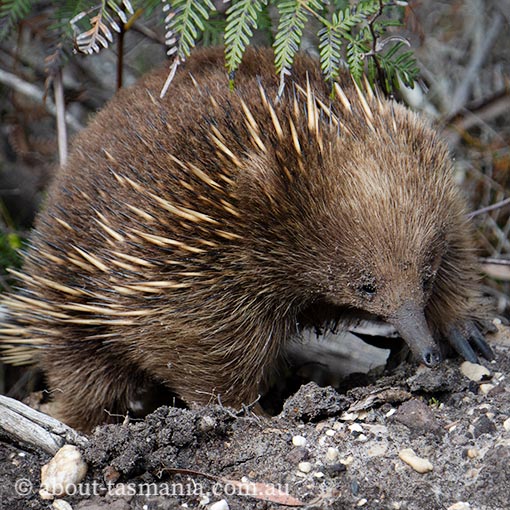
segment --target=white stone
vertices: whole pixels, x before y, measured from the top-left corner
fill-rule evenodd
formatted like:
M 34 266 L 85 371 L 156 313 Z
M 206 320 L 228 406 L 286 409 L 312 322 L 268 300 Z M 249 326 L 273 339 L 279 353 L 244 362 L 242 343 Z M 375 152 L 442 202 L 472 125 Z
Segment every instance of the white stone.
M 503 422 L 503 426 L 505 430 L 505 431 L 510 432 L 510 417 Z
M 294 437 L 293 435 L 292 441 L 293 445 L 299 447 L 305 446 L 307 443 L 307 442 L 306 438 L 300 435 L 295 435 Z
M 229 506 L 227 501 L 224 499 L 221 500 L 216 502 L 210 505 L 209 510 L 229 510 Z
M 209 504 L 210 503 L 210 499 L 208 495 L 207 494 L 203 494 L 199 502 L 200 507 L 201 506 L 205 506 Z
M 52 507 L 53 509 L 58 510 L 73 510 L 71 505 L 66 501 L 61 499 L 58 499 L 53 502 Z
M 495 388 L 495 386 L 494 384 L 486 383 L 484 384 L 480 384 L 479 388 L 480 388 L 481 393 L 487 395 L 491 390 Z
M 303 473 L 307 473 L 311 472 L 312 468 L 312 464 L 309 462 L 300 462 L 298 465 L 298 469 Z
M 333 447 L 329 447 L 326 452 L 326 461 L 329 462 L 333 463 L 337 461 L 339 457 L 339 452 L 338 448 Z
M 78 448 L 72 445 L 64 445 L 49 462 L 41 468 L 41 490 L 45 493 L 55 496 L 59 496 L 67 494 L 67 488 L 71 492 L 76 491 L 76 487 L 84 478 L 87 472 L 87 465 L 84 461 Z
M 357 423 L 354 423 L 350 425 L 348 427 L 351 432 L 356 432 L 363 433 L 364 431 L 364 430 L 361 425 Z
M 460 366 L 461 373 L 471 380 L 476 382 L 480 381 L 485 377 L 490 377 L 491 375 L 489 370 L 483 366 L 475 363 L 472 363 L 468 361 L 464 361 Z
M 448 507 L 448 509 L 446 510 L 470 510 L 471 507 L 469 503 L 465 502 L 458 502 Z
M 478 449 L 474 448 L 471 448 L 467 450 L 467 454 L 468 458 L 473 459 L 479 457 L 480 453 Z
M 433 466 L 431 462 L 426 459 L 419 457 L 412 449 L 408 448 L 409 449 L 404 449 L 399 452 L 399 458 L 419 473 L 426 473 L 433 470 Z

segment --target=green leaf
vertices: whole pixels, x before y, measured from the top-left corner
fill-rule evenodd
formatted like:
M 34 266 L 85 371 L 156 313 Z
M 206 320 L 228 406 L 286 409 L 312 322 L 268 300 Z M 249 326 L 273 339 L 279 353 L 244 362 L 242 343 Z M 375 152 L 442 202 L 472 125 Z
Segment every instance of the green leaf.
M 281 89 L 282 89 L 285 75 L 289 74 L 296 54 L 300 45 L 305 24 L 310 13 L 316 13 L 321 10 L 322 5 L 320 1 L 316 0 L 304 1 L 306 0 L 283 0 L 276 3 L 280 14 L 279 22 L 273 46 L 275 53 L 275 63 L 276 69 L 280 76 Z
M 268 0 L 241 0 L 232 4 L 230 8 L 226 11 L 226 23 L 224 40 L 225 42 L 225 57 L 227 69 L 230 75 L 237 69 L 240 64 L 247 45 L 248 45 L 253 34 L 253 30 L 257 29 L 257 21 L 259 14 Z
M 347 62 L 351 73 L 353 77 L 358 84 L 361 84 L 361 80 L 363 75 L 364 70 L 365 56 L 365 49 L 359 43 L 355 42 L 350 42 L 347 47 Z
M 205 29 L 205 22 L 209 17 L 211 13 L 215 11 L 215 7 L 211 0 L 173 0 L 163 8 L 170 11 L 165 20 L 166 35 L 165 36 L 166 42 L 169 47 L 168 54 L 175 54 L 179 61 L 185 60 L 189 55 L 192 49 L 195 45 L 198 37 Z
M 318 32 L 319 42 L 319 48 L 321 68 L 327 81 L 333 82 L 339 74 L 342 57 L 341 50 L 343 40 L 340 34 L 331 26 L 325 27 Z
M 392 46 L 385 54 L 380 53 L 375 56 L 377 59 L 386 76 L 386 87 L 388 92 L 392 89 L 399 89 L 399 79 L 404 85 L 412 87 L 416 78 L 419 73 L 419 69 L 414 54 L 410 49 L 399 54 L 398 52 L 404 48 L 406 44 L 399 41 Z
M 0 41 L 7 36 L 15 25 L 21 20 L 27 17 L 27 16 L 31 10 L 33 2 L 29 0 L 6 0 L 1 2 L 0 7 Z

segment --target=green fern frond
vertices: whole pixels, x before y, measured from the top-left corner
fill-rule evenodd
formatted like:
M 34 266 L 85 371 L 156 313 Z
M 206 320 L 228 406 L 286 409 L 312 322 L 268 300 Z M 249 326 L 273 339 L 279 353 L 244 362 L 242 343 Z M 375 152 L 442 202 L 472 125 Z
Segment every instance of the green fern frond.
M 33 2 L 30 0 L 6 0 L 1 2 L 0 7 L 0 40 L 6 37 L 17 23 L 21 20 L 27 17 L 32 8 Z
M 280 76 L 280 94 L 283 89 L 285 76 L 289 74 L 301 42 L 304 26 L 310 13 L 317 15 L 317 11 L 320 11 L 322 7 L 321 2 L 317 0 L 282 0 L 276 4 L 280 14 L 278 27 L 273 46 L 275 54 L 275 63 L 276 69 Z
M 385 82 L 384 84 L 386 91 L 399 90 L 400 82 L 407 86 L 413 87 L 415 78 L 420 73 L 413 53 L 410 49 L 399 54 L 397 53 L 407 45 L 403 42 L 397 42 L 387 53 L 378 55 L 380 62 L 385 74 Z
M 243 54 L 253 35 L 253 30 L 257 29 L 257 17 L 268 0 L 241 0 L 232 4 L 230 8 L 226 11 L 226 23 L 224 40 L 225 44 L 225 64 L 230 76 L 232 75 L 238 67 L 242 59 Z
M 342 59 L 341 49 L 343 40 L 339 33 L 331 27 L 324 27 L 318 32 L 319 42 L 319 49 L 321 68 L 327 81 L 331 82 L 335 80 L 338 76 Z
M 350 42 L 347 46 L 346 57 L 350 72 L 354 79 L 360 85 L 364 71 L 366 49 L 362 47 L 359 43 L 355 42 Z
M 165 38 L 165 42 L 168 47 L 167 54 L 174 55 L 169 74 L 160 94 L 162 98 L 165 95 L 179 65 L 187 58 L 194 47 L 199 36 L 205 29 L 205 23 L 209 18 L 210 14 L 216 10 L 214 5 L 211 0 L 174 0 L 170 3 L 166 3 L 167 0 L 162 0 L 165 2 L 164 11 L 170 11 L 165 20 L 165 25 L 166 31 Z
M 213 11 L 215 11 L 215 6 L 211 0 L 174 0 L 164 6 L 164 10 L 171 10 L 165 19 L 166 35 L 166 43 L 169 48 L 167 52 L 168 55 L 173 55 L 181 61 L 186 59 L 195 45 L 200 33 L 204 32 L 205 26 L 205 22 Z

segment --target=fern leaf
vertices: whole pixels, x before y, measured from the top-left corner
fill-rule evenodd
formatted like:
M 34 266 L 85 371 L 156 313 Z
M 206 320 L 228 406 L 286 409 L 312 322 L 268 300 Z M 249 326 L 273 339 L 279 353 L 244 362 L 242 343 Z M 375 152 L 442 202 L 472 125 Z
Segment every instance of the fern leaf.
M 17 23 L 28 15 L 31 10 L 33 1 L 29 0 L 6 0 L 1 2 L 0 7 L 0 40 L 6 37 Z
M 115 18 L 117 17 L 123 25 L 128 22 L 127 14 L 132 15 L 134 12 L 130 0 L 102 0 L 101 4 L 79 13 L 69 21 L 75 33 L 75 45 L 77 50 L 83 53 L 91 54 L 99 51 L 101 47 L 107 48 L 113 40 L 112 30 L 119 33 L 121 29 Z M 80 21 L 94 12 L 98 12 L 88 19 L 90 26 L 89 30 L 81 31 L 79 27 Z
M 233 4 L 226 12 L 226 23 L 224 39 L 225 45 L 225 60 L 226 67 L 230 75 L 238 68 L 245 50 L 253 34 L 253 30 L 257 28 L 257 17 L 268 0 L 241 0 Z
M 309 13 L 315 13 L 322 8 L 322 2 L 315 0 L 283 0 L 276 3 L 280 14 L 280 18 L 273 46 L 275 54 L 275 65 L 280 77 L 280 96 L 283 89 L 285 76 L 289 74 L 296 54 L 299 48 L 301 41 L 305 24 Z
M 386 85 L 388 91 L 392 88 L 399 89 L 399 79 L 404 85 L 412 87 L 415 79 L 419 72 L 419 69 L 416 60 L 412 51 L 405 51 L 395 56 L 406 44 L 402 42 L 398 42 L 384 55 L 378 54 L 381 65 L 386 75 Z
M 319 48 L 321 68 L 327 81 L 332 82 L 338 76 L 342 57 L 341 53 L 342 41 L 342 37 L 337 28 L 339 21 L 339 15 L 334 12 L 332 19 L 332 23 L 318 31 L 319 44 Z
M 211 0 L 174 0 L 170 3 L 165 5 L 164 9 L 170 11 L 165 20 L 166 33 L 165 37 L 168 48 L 167 54 L 171 55 L 175 54 L 178 61 L 184 61 L 189 55 L 197 40 L 199 33 L 203 32 L 205 28 L 205 21 L 208 19 L 211 12 L 215 11 L 215 7 Z
M 211 0 L 173 0 L 171 4 L 165 3 L 164 11 L 170 11 L 165 20 L 166 33 L 165 36 L 165 42 L 169 48 L 167 52 L 168 55 L 175 55 L 171 65 L 169 74 L 160 94 L 162 98 L 165 94 L 176 72 L 178 67 L 189 55 L 196 43 L 199 33 L 203 33 L 205 29 L 205 23 L 209 18 L 210 14 L 215 11 L 215 7 Z
M 346 51 L 347 61 L 350 72 L 354 79 L 360 85 L 364 70 L 365 54 L 364 48 L 356 41 L 353 42 L 350 42 L 347 46 L 347 53 Z

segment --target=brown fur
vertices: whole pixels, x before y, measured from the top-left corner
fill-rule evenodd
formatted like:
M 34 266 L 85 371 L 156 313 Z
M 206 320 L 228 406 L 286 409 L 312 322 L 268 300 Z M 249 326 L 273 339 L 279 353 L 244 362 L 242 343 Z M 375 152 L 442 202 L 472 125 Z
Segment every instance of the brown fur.
M 4 299 L 9 315 L 0 340 L 10 361 L 36 361 L 46 372 L 63 420 L 84 430 L 107 419 L 104 410 L 124 414 L 139 387 L 149 381 L 162 382 L 187 402 L 205 403 L 218 393 L 225 404 L 252 403 L 289 338 L 295 336 L 298 322 L 312 322 L 326 310 L 360 309 L 386 319 L 410 302 L 424 311 L 429 327 L 438 341 L 453 323 L 461 323 L 471 316 L 478 296 L 470 231 L 464 220 L 464 205 L 456 189 L 446 147 L 433 130 L 417 116 L 395 103 L 370 97 L 364 107 L 349 78 L 341 77 L 341 86 L 351 106 L 331 101 L 315 61 L 300 55 L 281 101 L 275 101 L 277 86 L 269 51 L 250 51 L 237 75 L 236 90 L 230 93 L 219 50 L 197 52 L 177 74 L 164 100 L 158 97 L 168 70 L 155 71 L 131 88 L 120 92 L 76 139 L 67 165 L 58 174 L 49 193 L 46 210 L 39 216 L 25 264 L 21 291 Z M 365 284 L 376 286 L 376 294 L 367 296 Z M 241 103 L 241 97 L 255 121 L 251 121 Z M 259 81 L 264 87 L 266 99 L 261 96 Z

